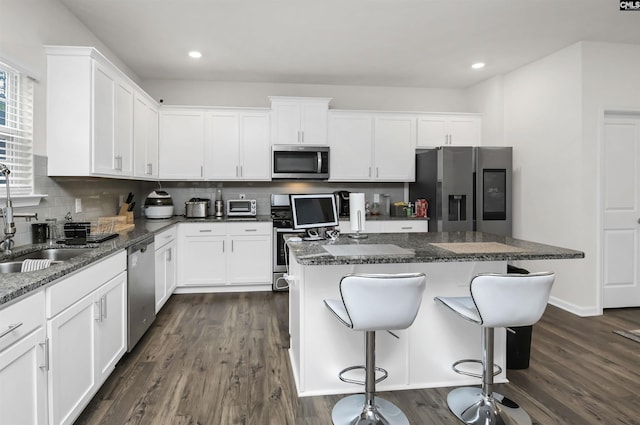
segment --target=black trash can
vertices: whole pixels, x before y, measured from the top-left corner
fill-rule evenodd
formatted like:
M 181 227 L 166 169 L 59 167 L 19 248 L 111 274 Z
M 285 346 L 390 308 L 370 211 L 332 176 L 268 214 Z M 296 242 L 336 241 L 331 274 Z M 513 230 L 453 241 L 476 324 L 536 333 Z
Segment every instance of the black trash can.
M 532 332 L 532 326 L 525 326 L 521 327 L 513 327 L 507 329 L 507 357 L 506 361 L 507 369 L 525 369 L 529 367 Z M 507 273 L 512 274 L 529 274 L 528 270 L 517 267 L 511 265 L 507 265 Z

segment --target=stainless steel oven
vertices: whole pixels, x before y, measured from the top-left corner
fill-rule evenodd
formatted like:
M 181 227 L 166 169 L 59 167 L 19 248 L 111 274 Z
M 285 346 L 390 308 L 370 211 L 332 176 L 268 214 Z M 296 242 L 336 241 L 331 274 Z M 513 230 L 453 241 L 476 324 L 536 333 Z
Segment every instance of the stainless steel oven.
M 288 234 L 299 234 L 293 230 L 289 195 L 273 194 L 271 197 L 271 215 L 274 229 L 273 234 L 273 276 L 272 287 L 273 291 L 288 291 L 288 282 L 284 279 L 284 275 L 287 271 L 287 264 L 288 260 L 286 247 L 284 236 Z

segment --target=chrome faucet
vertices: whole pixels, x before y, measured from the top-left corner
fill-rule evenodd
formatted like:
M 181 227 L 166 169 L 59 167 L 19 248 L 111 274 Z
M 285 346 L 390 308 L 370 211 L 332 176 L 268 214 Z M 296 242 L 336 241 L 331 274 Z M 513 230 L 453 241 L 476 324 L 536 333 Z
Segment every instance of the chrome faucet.
M 11 249 L 14 243 L 13 237 L 15 236 L 16 230 L 14 221 L 14 217 L 21 217 L 29 221 L 33 218 L 38 219 L 37 213 L 13 213 L 13 207 L 10 195 L 10 186 L 9 179 L 10 169 L 4 164 L 0 163 L 0 174 L 4 175 L 7 193 L 6 198 L 6 206 L 1 209 L 4 225 L 4 238 L 0 244 L 0 248 L 5 252 L 10 252 Z

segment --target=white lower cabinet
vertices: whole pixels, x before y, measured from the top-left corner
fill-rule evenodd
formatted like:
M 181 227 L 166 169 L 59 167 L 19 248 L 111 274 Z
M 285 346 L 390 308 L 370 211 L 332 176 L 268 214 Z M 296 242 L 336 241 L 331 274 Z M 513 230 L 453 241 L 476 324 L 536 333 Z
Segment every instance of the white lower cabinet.
M 176 237 L 176 227 L 174 226 L 169 229 L 155 235 L 155 280 L 156 288 L 155 292 L 156 298 L 156 314 L 159 311 L 169 298 L 175 289 L 177 283 L 176 250 L 177 246 Z
M 86 269 L 80 271 L 47 288 L 46 304 L 47 316 L 47 332 L 49 336 L 50 362 L 48 381 L 48 405 L 50 425 L 72 424 L 113 369 L 126 350 L 126 322 L 127 318 L 126 295 L 127 282 L 126 269 L 126 254 L 122 252 Z
M 232 285 L 236 288 L 240 285 L 271 285 L 272 273 L 272 226 L 270 222 L 234 223 L 212 223 L 180 223 L 178 229 L 178 288 L 201 287 L 228 287 Z
M 272 277 L 272 227 L 271 223 L 229 223 L 228 228 L 230 251 L 228 257 L 228 284 L 259 284 L 271 281 Z
M 47 343 L 44 325 L 44 291 L 41 291 L 0 311 L 0 424 L 41 425 L 47 424 L 46 407 L 47 375 Z

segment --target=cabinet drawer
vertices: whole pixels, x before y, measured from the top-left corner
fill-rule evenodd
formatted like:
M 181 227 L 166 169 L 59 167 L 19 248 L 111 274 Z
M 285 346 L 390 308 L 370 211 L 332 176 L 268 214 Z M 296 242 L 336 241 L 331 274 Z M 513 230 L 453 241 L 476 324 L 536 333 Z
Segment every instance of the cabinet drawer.
M 107 281 L 114 277 L 126 269 L 127 260 L 125 250 L 121 252 L 89 266 L 71 275 L 62 278 L 46 289 L 46 315 L 48 320 L 85 296 L 97 289 Z
M 17 341 L 39 327 L 43 326 L 45 318 L 44 314 L 45 298 L 44 290 L 40 291 L 7 307 L 0 310 L 0 336 L 0 351 Z
M 154 236 L 155 246 L 155 250 L 157 251 L 165 245 L 175 240 L 177 235 L 176 226 L 171 227 L 171 228 L 158 233 Z
M 222 236 L 226 235 L 227 229 L 227 225 L 224 223 L 181 223 L 179 229 L 181 236 Z
M 403 220 L 401 221 L 384 221 L 384 232 L 389 233 L 399 233 L 422 232 L 428 232 L 428 221 L 408 220 Z
M 254 222 L 250 223 L 228 223 L 228 234 L 236 236 L 237 235 L 254 235 L 256 234 L 267 235 L 271 234 L 272 228 L 273 227 L 271 223 L 257 223 Z

